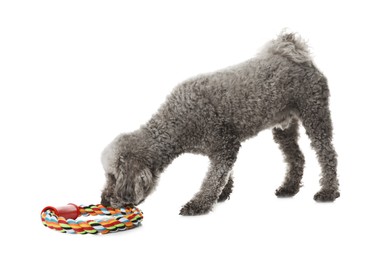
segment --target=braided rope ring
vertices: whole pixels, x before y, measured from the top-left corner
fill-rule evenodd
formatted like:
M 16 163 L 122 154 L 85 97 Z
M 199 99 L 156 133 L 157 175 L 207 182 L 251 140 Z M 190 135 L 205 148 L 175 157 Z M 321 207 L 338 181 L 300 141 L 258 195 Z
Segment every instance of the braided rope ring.
M 143 219 L 143 213 L 138 208 L 134 207 L 117 208 L 105 207 L 101 204 L 85 206 L 77 206 L 74 204 L 69 204 L 66 206 L 56 208 L 49 206 L 44 208 L 41 213 L 41 219 L 44 226 L 64 233 L 77 234 L 105 234 L 112 232 L 122 231 L 134 228 L 140 225 L 140 224 Z M 95 220 L 75 220 L 79 216 L 90 216 L 107 216 L 103 218 Z

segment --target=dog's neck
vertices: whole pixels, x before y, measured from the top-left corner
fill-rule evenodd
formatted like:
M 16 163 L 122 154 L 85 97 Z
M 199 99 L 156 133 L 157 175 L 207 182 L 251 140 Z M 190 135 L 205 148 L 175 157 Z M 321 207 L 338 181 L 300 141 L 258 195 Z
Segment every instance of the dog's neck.
M 161 173 L 173 160 L 183 152 L 180 149 L 176 143 L 176 140 L 172 137 L 176 136 L 165 130 L 168 129 L 167 125 L 152 119 L 146 125 L 141 127 L 136 133 L 138 133 L 140 141 L 140 152 L 139 157 L 144 159 L 145 163 L 149 167 L 151 171 L 157 174 Z

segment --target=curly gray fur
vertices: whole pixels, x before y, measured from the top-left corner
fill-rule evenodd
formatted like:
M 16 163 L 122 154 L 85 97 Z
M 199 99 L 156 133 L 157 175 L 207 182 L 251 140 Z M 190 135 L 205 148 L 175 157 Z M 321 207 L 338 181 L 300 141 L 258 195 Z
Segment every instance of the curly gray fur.
M 212 73 L 197 76 L 178 85 L 150 121 L 135 132 L 120 135 L 103 151 L 102 158 L 107 180 L 102 196 L 102 203 L 116 207 L 141 203 L 154 189 L 160 174 L 176 157 L 183 153 L 197 153 L 209 156 L 210 166 L 199 191 L 179 212 L 183 215 L 196 215 L 208 213 L 216 202 L 226 200 L 232 191 L 233 182 L 231 172 L 239 150 L 241 142 L 258 134 L 262 129 L 273 128 L 274 140 L 278 143 L 288 165 L 285 181 L 276 191 L 277 197 L 292 196 L 299 191 L 304 165 L 304 157 L 297 143 L 299 121 L 303 124 L 315 150 L 322 170 L 321 189 L 313 198 L 317 201 L 333 201 L 339 197 L 337 174 L 337 158 L 332 142 L 332 125 L 329 108 L 329 91 L 326 78 L 313 64 L 306 44 L 294 34 L 282 34 L 276 39 L 268 43 L 256 57 L 240 64 Z

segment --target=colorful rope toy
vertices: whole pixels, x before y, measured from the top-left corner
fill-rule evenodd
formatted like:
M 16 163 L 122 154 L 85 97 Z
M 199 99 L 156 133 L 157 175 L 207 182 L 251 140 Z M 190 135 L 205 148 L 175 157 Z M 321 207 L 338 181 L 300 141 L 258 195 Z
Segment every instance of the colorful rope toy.
M 41 218 L 43 225 L 61 232 L 63 233 L 80 234 L 106 234 L 110 232 L 124 231 L 125 230 L 134 228 L 140 225 L 140 224 L 143 219 L 143 213 L 137 208 L 133 207 L 117 208 L 105 207 L 101 204 L 85 206 L 79 206 L 71 203 L 65 206 L 55 208 L 50 206 L 44 208 L 41 213 Z M 76 220 L 77 217 L 82 216 L 107 216 L 97 220 Z

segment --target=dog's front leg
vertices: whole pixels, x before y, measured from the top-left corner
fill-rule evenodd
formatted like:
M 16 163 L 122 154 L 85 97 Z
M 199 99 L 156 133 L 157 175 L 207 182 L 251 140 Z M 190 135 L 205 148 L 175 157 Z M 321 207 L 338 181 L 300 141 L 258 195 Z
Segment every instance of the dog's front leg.
M 227 183 L 230 175 L 233 163 L 224 161 L 222 162 L 212 161 L 211 165 L 203 182 L 200 191 L 186 204 L 182 208 L 179 215 L 201 215 L 210 212 L 212 208 L 217 201 L 223 189 Z
M 200 215 L 208 213 L 217 202 L 230 177 L 232 168 L 236 160 L 238 152 L 240 148 L 240 142 L 233 126 L 223 123 L 212 128 L 218 130 L 208 134 L 214 138 L 211 139 L 214 141 L 210 143 L 210 148 L 208 152 L 210 160 L 210 166 L 205 178 L 202 183 L 200 191 L 187 203 L 182 208 L 179 215 Z M 231 184 L 230 183 L 232 189 L 232 182 Z

